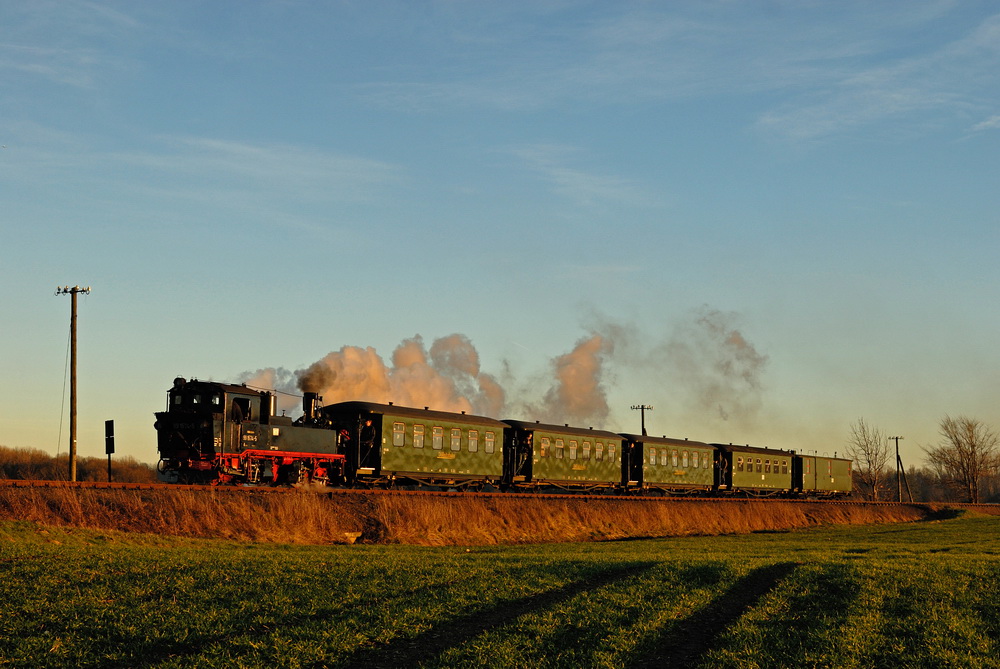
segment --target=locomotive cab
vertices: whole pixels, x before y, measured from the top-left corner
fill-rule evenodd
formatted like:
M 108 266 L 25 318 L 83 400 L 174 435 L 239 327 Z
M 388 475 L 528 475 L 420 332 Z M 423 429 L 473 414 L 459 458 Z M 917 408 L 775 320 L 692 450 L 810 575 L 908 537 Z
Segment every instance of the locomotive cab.
M 166 410 L 155 414 L 158 448 L 160 456 L 159 471 L 169 479 L 182 478 L 186 479 L 199 478 L 196 472 L 207 472 L 212 469 L 214 457 L 222 439 L 220 432 L 221 420 L 224 408 L 224 393 L 218 385 L 193 381 L 189 383 L 178 377 L 169 391 Z

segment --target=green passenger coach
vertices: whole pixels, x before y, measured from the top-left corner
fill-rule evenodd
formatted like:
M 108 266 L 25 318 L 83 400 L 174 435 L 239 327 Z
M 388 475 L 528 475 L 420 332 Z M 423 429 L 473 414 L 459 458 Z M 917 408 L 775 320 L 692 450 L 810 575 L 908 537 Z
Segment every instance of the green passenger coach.
M 321 412 L 340 432 L 340 451 L 347 456 L 348 470 L 356 472 L 357 479 L 378 478 L 396 484 L 414 483 L 426 485 L 481 489 L 499 485 L 503 469 L 502 445 L 504 424 L 494 419 L 462 413 L 452 413 L 354 401 L 334 404 L 322 408 Z
M 790 493 L 792 489 L 793 465 L 794 453 L 773 449 L 746 446 L 713 444 L 719 451 L 720 465 L 718 489 L 722 491 L 742 491 L 750 495 L 763 496 Z
M 625 434 L 629 464 L 629 486 L 665 494 L 669 493 L 688 494 L 711 491 L 715 484 L 715 449 L 707 443 L 663 437 L 654 437 L 645 435 Z
M 503 420 L 509 426 L 508 445 L 511 453 L 518 453 L 515 487 L 591 490 L 621 488 L 622 476 L 622 436 L 611 432 L 514 420 Z

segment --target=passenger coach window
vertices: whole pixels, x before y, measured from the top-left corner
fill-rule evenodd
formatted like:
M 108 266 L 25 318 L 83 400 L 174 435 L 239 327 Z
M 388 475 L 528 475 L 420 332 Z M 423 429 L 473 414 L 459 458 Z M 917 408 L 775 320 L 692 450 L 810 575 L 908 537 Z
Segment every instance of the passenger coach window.
M 405 438 L 405 427 L 403 423 L 395 422 L 393 425 L 393 446 L 400 447 L 404 446 Z
M 788 462 L 783 460 L 781 464 L 782 468 L 782 474 L 787 474 L 788 472 Z
M 569 445 L 569 455 L 570 459 L 577 459 L 577 455 L 578 443 L 576 440 L 570 440 Z
M 668 465 L 668 459 L 669 455 L 667 449 L 661 449 L 660 458 L 660 463 L 663 467 Z
M 459 451 L 461 447 L 461 429 L 451 429 L 451 450 L 455 451 Z
M 591 453 L 591 443 L 588 441 L 584 441 L 583 444 L 582 459 L 589 460 Z
M 671 453 L 671 458 L 672 466 L 677 467 L 678 465 L 678 453 L 675 449 Z
M 652 466 L 656 464 L 656 455 L 657 457 L 656 449 L 652 447 L 649 447 L 649 462 Z
M 423 425 L 414 425 L 413 430 L 413 444 L 414 448 L 424 448 L 424 433 L 425 429 Z
M 616 462 L 616 448 L 614 442 L 608 442 L 608 449 L 607 453 L 609 461 Z
M 561 439 L 555 439 L 555 457 L 558 459 L 562 459 L 564 456 L 564 441 Z
M 604 444 L 601 442 L 597 442 L 595 449 L 595 459 L 598 461 L 603 461 L 604 457 Z
M 765 458 L 764 463 L 764 473 L 771 473 L 771 467 L 770 460 Z
M 469 452 L 478 452 L 478 430 L 470 430 L 468 434 L 468 448 Z
M 682 467 L 687 468 L 689 464 L 689 455 L 687 451 L 682 452 Z
M 432 448 L 436 450 L 443 450 L 443 428 L 436 426 L 432 428 Z
M 540 457 L 548 457 L 549 447 L 550 441 L 548 437 L 542 437 L 540 440 Z
M 699 453 L 697 452 L 692 452 L 691 456 L 692 458 L 692 467 L 694 468 L 698 468 L 699 466 Z
M 494 453 L 495 443 L 494 433 L 491 431 L 485 432 L 485 453 Z
M 744 469 L 744 462 L 743 457 L 738 457 L 737 460 L 737 471 L 741 471 L 741 473 Z
M 762 466 L 761 459 L 757 457 L 756 462 L 756 472 L 758 473 L 762 473 Z

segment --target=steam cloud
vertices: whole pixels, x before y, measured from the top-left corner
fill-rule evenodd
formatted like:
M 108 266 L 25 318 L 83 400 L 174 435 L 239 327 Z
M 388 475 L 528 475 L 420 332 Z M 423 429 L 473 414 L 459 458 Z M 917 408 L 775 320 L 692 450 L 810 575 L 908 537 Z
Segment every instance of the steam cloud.
M 736 315 L 705 308 L 700 310 L 693 321 L 679 326 L 668 340 L 663 349 L 672 384 L 684 389 L 684 395 L 699 408 L 717 410 L 719 417 L 726 421 L 734 413 L 746 415 L 754 412 L 759 407 L 761 386 L 760 377 L 768 357 L 760 354 L 735 327 Z
M 727 421 L 731 415 L 751 416 L 760 405 L 760 377 L 768 358 L 757 352 L 736 327 L 737 316 L 704 307 L 652 346 L 642 347 L 636 328 L 614 323 L 599 324 L 569 352 L 552 359 L 544 376 L 524 388 L 509 393 L 494 375 L 482 372 L 479 354 L 467 336 L 454 334 L 434 340 L 429 349 L 420 335 L 402 341 L 393 352 L 389 365 L 373 347 L 345 346 L 299 371 L 273 367 L 243 374 L 242 380 L 250 386 L 280 390 L 278 408 L 294 413 L 299 409 L 299 392 L 314 392 L 322 396 L 325 404 L 356 400 L 468 413 L 499 418 L 509 417 L 580 426 L 606 427 L 611 413 L 608 398 L 608 383 L 615 363 L 629 379 L 652 376 L 657 395 L 650 399 Z
M 497 416 L 505 404 L 505 392 L 493 377 L 481 371 L 478 353 L 468 338 L 463 335 L 455 334 L 435 340 L 428 354 L 420 335 L 403 341 L 393 352 L 391 368 L 374 349 L 346 346 L 328 355 L 297 374 L 299 390 L 319 393 L 326 403 L 354 400 L 386 403 L 391 401 L 401 406 L 428 406 L 437 410 Z
M 579 341 L 571 352 L 556 358 L 551 364 L 554 379 L 552 384 L 539 404 L 528 404 L 527 409 L 535 420 L 554 423 L 567 422 L 574 425 L 603 425 L 608 418 L 609 408 L 603 377 L 604 365 L 614 348 L 610 340 L 598 334 L 594 334 Z

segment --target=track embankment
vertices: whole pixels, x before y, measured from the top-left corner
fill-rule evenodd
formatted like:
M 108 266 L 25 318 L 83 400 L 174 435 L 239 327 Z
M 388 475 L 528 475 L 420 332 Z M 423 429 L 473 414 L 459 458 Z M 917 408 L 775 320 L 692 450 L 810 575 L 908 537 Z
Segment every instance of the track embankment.
M 709 535 L 792 530 L 827 524 L 874 524 L 920 521 L 953 515 L 955 505 L 749 500 L 697 500 L 447 494 L 436 495 L 339 493 L 326 494 L 292 491 L 282 494 L 236 494 L 223 490 L 50 488 L 0 487 L 0 520 L 20 520 L 45 525 L 193 537 L 304 544 L 363 543 L 440 545 L 481 545 L 612 540 L 691 535 Z

